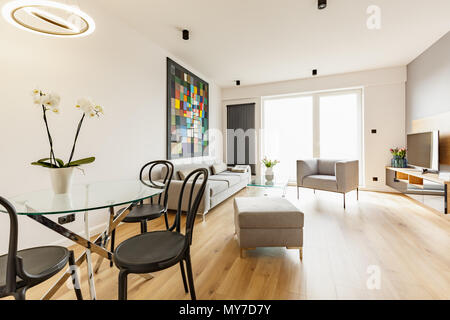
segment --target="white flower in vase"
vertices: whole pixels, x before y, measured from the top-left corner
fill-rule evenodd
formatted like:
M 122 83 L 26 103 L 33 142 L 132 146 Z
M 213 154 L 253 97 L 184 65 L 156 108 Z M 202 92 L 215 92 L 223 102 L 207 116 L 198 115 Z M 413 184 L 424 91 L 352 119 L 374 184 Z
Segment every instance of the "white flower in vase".
M 62 194 L 68 192 L 70 189 L 72 173 L 74 168 L 78 168 L 83 165 L 89 164 L 95 161 L 95 157 L 91 157 L 73 161 L 76 145 L 83 121 L 87 117 L 100 117 L 100 115 L 105 113 L 102 107 L 93 103 L 90 99 L 83 98 L 78 100 L 77 108 L 82 110 L 83 114 L 77 128 L 71 153 L 67 163 L 60 159 L 55 157 L 53 146 L 53 141 L 48 124 L 48 120 L 46 115 L 48 111 L 57 114 L 61 112 L 59 107 L 60 103 L 60 95 L 53 93 L 46 93 L 39 89 L 34 89 L 31 93 L 33 99 L 33 103 L 41 107 L 42 107 L 43 116 L 48 138 L 49 139 L 50 151 L 48 158 L 44 158 L 32 163 L 34 165 L 51 169 L 53 170 L 50 171 L 53 188 L 56 194 Z
M 99 117 L 100 117 L 100 115 L 104 114 L 104 108 L 100 106 L 95 104 L 91 99 L 86 98 L 82 98 L 80 99 L 79 99 L 77 104 L 76 107 L 77 108 L 83 111 L 86 116 L 90 118 Z
M 37 88 L 31 92 L 31 95 L 33 99 L 33 103 L 38 106 L 42 106 L 43 102 L 43 96 L 45 95 L 42 91 L 41 89 Z
M 47 108 L 54 110 L 54 109 L 58 109 L 60 102 L 60 96 L 54 93 L 49 93 L 51 94 L 46 94 L 41 97 L 41 101 L 43 105 Z

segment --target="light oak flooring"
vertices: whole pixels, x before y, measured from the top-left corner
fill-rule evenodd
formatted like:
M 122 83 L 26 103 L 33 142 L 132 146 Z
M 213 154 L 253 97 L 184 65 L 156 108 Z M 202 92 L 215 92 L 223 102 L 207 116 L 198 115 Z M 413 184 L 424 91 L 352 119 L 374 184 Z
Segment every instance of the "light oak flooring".
M 450 220 L 448 216 L 439 215 L 417 204 L 403 196 L 383 193 L 361 192 L 359 203 L 354 192 L 348 195 L 346 211 L 342 207 L 342 195 L 331 193 L 303 189 L 297 202 L 295 187 L 289 187 L 287 197 L 305 213 L 304 246 L 303 264 L 299 261 L 299 250 L 288 250 L 284 248 L 261 248 L 248 252 L 245 259 L 240 259 L 240 252 L 234 236 L 233 207 L 233 198 L 229 199 L 209 213 L 205 221 L 198 217 L 195 228 L 192 250 L 192 259 L 197 297 L 201 299 L 450 299 Z M 154 279 L 147 281 L 135 275 L 129 275 L 128 299 L 190 299 L 184 292 L 179 267 L 175 266 L 170 269 L 156 273 Z M 109 268 L 109 263 L 104 262 L 95 279 L 98 299 L 117 299 L 117 268 Z M 119 227 L 117 234 L 119 242 L 139 232 L 139 224 L 126 224 Z M 377 266 L 380 271 L 380 289 L 368 290 L 369 266 Z M 48 288 L 56 278 L 28 291 L 27 299 L 38 299 Z M 75 294 L 64 286 L 53 299 L 75 299 Z M 247 188 L 236 196 L 261 196 L 265 190 L 257 188 Z M 86 279 L 86 265 L 80 269 L 84 297 L 88 298 L 88 287 Z M 149 223 L 150 230 L 163 229 L 163 219 Z

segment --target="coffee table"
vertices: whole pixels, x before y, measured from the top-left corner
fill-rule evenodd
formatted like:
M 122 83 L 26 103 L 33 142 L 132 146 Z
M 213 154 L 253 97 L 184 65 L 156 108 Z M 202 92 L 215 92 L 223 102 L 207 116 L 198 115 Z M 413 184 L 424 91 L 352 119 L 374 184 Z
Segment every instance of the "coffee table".
M 286 197 L 286 192 L 289 180 L 287 177 L 277 176 L 275 176 L 273 180 L 267 180 L 265 176 L 266 175 L 260 175 L 258 176 L 252 176 L 251 180 L 248 186 L 265 188 L 265 197 L 266 195 L 267 197 L 269 188 L 275 188 L 282 189 L 282 197 Z

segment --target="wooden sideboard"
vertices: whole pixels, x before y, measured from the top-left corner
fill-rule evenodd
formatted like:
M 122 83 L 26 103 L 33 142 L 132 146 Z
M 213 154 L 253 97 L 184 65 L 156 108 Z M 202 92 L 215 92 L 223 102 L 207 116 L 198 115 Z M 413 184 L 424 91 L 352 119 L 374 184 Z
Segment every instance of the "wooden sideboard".
M 450 187 L 450 181 L 447 181 L 440 179 L 438 174 L 428 173 L 423 174 L 422 172 L 416 169 L 406 168 L 400 168 L 386 167 L 386 183 L 387 185 L 404 194 L 412 194 L 435 195 L 443 197 L 445 214 L 448 214 L 448 205 L 450 202 L 450 196 L 448 191 Z M 442 190 L 436 189 L 426 189 L 426 181 L 442 186 Z

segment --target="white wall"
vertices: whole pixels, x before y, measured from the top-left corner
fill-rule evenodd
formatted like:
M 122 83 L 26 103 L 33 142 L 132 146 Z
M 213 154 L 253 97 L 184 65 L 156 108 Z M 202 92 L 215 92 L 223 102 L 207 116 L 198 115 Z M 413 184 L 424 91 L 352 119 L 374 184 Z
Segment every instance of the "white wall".
M 388 150 L 392 147 L 405 145 L 405 93 L 406 67 L 391 68 L 359 72 L 330 76 L 295 80 L 252 86 L 226 88 L 222 90 L 224 122 L 222 127 L 226 128 L 226 106 L 233 104 L 255 102 L 257 110 L 257 114 L 261 115 L 261 99 L 266 96 L 325 91 L 360 87 L 364 88 L 363 107 L 364 121 L 363 125 L 364 137 L 365 187 L 371 190 L 380 190 L 391 191 L 385 184 L 385 166 L 389 164 L 391 156 Z M 257 115 L 257 129 L 261 127 L 261 117 Z M 377 135 L 371 134 L 371 129 L 377 129 Z M 260 147 L 258 145 L 258 158 L 261 159 Z M 373 182 L 372 177 L 378 177 L 378 182 Z
M 97 156 L 96 163 L 86 166 L 86 176 L 76 173 L 75 183 L 136 178 L 140 167 L 150 160 L 166 158 L 166 59 L 168 55 L 210 83 L 210 127 L 222 131 L 221 106 L 221 89 L 201 73 L 189 66 L 118 21 L 98 12 L 86 2 L 83 9 L 90 13 L 96 21 L 97 29 L 93 35 L 78 39 L 66 39 L 50 38 L 21 31 L 0 19 L 0 37 L 2 45 L 0 52 L 0 151 L 0 195 L 7 197 L 51 187 L 47 169 L 30 166 L 30 162 L 45 157 L 48 153 L 48 143 L 40 109 L 32 104 L 30 91 L 37 85 L 61 94 L 62 115 L 51 115 L 49 120 L 55 143 L 56 156 L 67 160 L 77 124 L 81 114 L 74 108 L 77 98 L 87 96 L 104 106 L 106 114 L 103 119 L 84 122 L 75 157 Z M 20 248 L 52 243 L 61 239 L 59 235 L 47 230 L 28 218 L 20 217 Z M 9 219 L 4 215 L 0 215 L 0 254 L 6 252 L 9 226 Z M 91 216 L 93 226 L 106 222 L 104 212 Z M 82 217 L 78 216 L 76 223 L 67 226 L 79 232 L 82 228 Z M 222 142 L 216 139 L 217 158 L 222 159 Z

